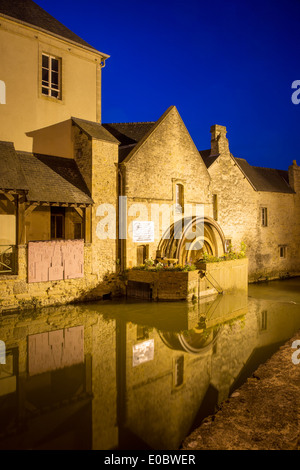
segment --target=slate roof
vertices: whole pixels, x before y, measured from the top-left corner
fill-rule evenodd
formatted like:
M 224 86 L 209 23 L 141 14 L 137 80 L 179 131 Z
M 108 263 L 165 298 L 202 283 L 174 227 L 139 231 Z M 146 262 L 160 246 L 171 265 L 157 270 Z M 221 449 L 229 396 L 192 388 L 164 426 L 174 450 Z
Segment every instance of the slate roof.
M 134 123 L 107 123 L 102 125 L 109 131 L 114 137 L 120 141 L 121 145 L 129 145 L 138 143 L 153 127 L 157 122 L 136 122 Z
M 294 191 L 289 184 L 288 171 L 266 168 L 252 166 L 244 159 L 238 158 L 234 158 L 234 159 L 245 175 L 249 180 L 257 191 L 277 192 L 284 193 L 294 193 Z
M 73 203 L 84 204 L 92 204 L 93 202 L 91 198 L 87 187 L 74 160 L 65 158 L 42 155 L 35 155 L 23 152 L 17 152 L 18 157 L 29 189 L 27 196 L 27 200 L 31 202 Z
M 104 140 L 109 141 L 115 143 L 119 143 L 119 140 L 118 140 L 103 126 L 99 123 L 91 121 L 83 120 L 78 118 L 72 117 L 72 121 L 84 132 L 88 135 L 96 139 Z
M 217 159 L 219 155 L 209 155 L 211 154 L 211 150 L 209 149 L 207 150 L 203 150 L 199 151 L 200 154 L 207 168 L 209 168 L 212 164 Z
M 104 128 L 120 142 L 119 153 L 119 163 L 123 162 L 125 159 L 133 149 L 145 136 L 156 124 L 156 122 L 136 122 L 134 123 L 106 123 L 102 125 Z
M 86 42 L 53 17 L 37 4 L 31 0 L 0 0 L 0 15 L 3 14 L 37 27 L 76 43 L 83 46 L 90 48 L 98 52 L 97 50 Z
M 17 155 L 13 143 L 9 142 L 0 142 L 0 189 L 5 190 L 17 190 L 26 191 L 28 188 L 28 186 Z
M 256 191 L 276 192 L 285 193 L 294 193 L 294 191 L 289 184 L 288 171 L 266 168 L 252 166 L 244 159 L 232 157 L 237 165 Z M 220 155 L 210 155 L 211 149 L 199 151 L 199 152 L 208 170 L 210 167 L 219 156 Z

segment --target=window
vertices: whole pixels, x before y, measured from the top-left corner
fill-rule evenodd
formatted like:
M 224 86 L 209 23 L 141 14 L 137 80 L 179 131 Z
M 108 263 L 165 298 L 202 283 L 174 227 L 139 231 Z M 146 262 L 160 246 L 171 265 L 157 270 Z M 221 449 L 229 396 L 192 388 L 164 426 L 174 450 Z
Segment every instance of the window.
M 267 329 L 267 311 L 265 310 L 264 309 L 261 313 L 261 317 L 260 330 L 262 331 Z
M 268 214 L 267 209 L 266 207 L 262 207 L 261 210 L 261 225 L 265 227 L 268 225 Z
M 65 235 L 65 212 L 64 208 L 57 208 L 53 207 L 52 209 L 51 207 L 51 238 L 52 240 L 59 239 L 64 239 Z
M 82 223 L 78 222 L 74 223 L 74 239 L 81 239 L 83 238 L 82 233 Z
M 149 245 L 141 245 L 137 247 L 137 265 L 139 266 L 146 263 L 145 262 L 145 261 L 148 257 L 149 249 Z
M 214 220 L 218 221 L 218 196 L 217 194 L 213 194 L 213 216 Z
M 46 54 L 42 54 L 42 94 L 48 96 L 59 99 L 61 99 L 61 59 Z
M 176 184 L 175 187 L 175 201 L 176 213 L 181 213 L 183 212 L 184 198 L 184 188 L 182 184 Z
M 279 246 L 279 254 L 280 258 L 286 258 L 287 246 L 283 245 L 281 246 Z
M 184 381 L 184 356 L 180 356 L 175 359 L 174 366 L 174 374 L 173 378 L 174 382 L 174 387 L 178 387 L 182 385 Z

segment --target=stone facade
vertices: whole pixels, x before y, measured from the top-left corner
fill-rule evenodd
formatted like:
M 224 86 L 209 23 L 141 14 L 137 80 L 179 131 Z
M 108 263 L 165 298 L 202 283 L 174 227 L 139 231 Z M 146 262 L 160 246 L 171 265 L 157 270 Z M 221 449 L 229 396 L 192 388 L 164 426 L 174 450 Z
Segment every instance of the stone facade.
M 154 220 L 156 229 L 154 242 L 149 243 L 148 256 L 155 259 L 158 245 L 165 231 L 174 220 L 175 190 L 176 183 L 182 184 L 184 188 L 184 203 L 193 205 L 200 204 L 204 206 L 204 215 L 212 216 L 212 203 L 211 180 L 206 167 L 197 150 L 176 108 L 172 107 L 167 110 L 154 127 L 148 138 L 134 149 L 120 166 L 125 189 L 122 195 L 127 196 L 128 207 L 130 210 L 127 223 L 129 230 L 129 235 L 126 242 L 126 261 L 124 265 L 131 267 L 137 265 L 137 250 L 138 244 L 133 242 L 130 230 L 130 225 L 133 220 Z M 170 209 L 171 218 L 168 223 L 164 225 L 164 220 L 155 219 L 154 212 L 155 205 L 167 205 Z
M 217 220 L 224 232 L 225 238 L 231 241 L 233 248 L 238 249 L 243 241 L 246 245 L 249 262 L 249 279 L 253 281 L 284 277 L 290 275 L 300 275 L 300 264 L 299 241 L 300 236 L 299 215 L 299 201 L 300 169 L 295 162 L 289 170 L 291 185 L 295 193 L 287 193 L 255 190 L 230 153 L 226 133 L 226 128 L 222 126 L 214 126 L 212 130 L 212 150 L 219 156 L 208 169 L 212 180 L 212 192 L 218 196 Z M 262 226 L 261 208 L 267 208 L 267 226 Z M 285 257 L 280 257 L 280 246 L 286 246 Z M 218 139 L 215 135 L 215 127 L 219 130 Z

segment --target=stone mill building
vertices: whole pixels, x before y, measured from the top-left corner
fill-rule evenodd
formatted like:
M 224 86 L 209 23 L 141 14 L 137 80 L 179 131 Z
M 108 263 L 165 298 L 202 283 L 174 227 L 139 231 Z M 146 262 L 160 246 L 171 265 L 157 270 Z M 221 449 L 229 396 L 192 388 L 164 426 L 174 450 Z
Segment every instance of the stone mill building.
M 250 281 L 300 275 L 299 239 L 300 235 L 300 168 L 294 160 L 286 171 L 254 167 L 245 160 L 231 154 L 224 125 L 211 125 L 211 148 L 206 150 L 197 149 L 175 106 L 170 106 L 155 122 L 103 123 L 101 115 L 101 79 L 108 55 L 97 50 L 64 26 L 31 0 L 0 0 L 0 311 L 32 305 L 52 305 L 77 300 L 105 298 L 119 292 L 121 272 L 144 262 L 145 258 L 179 258 L 181 263 L 196 262 L 205 251 L 214 256 L 222 256 L 229 246 L 239 249 L 241 242 L 246 243 L 249 262 L 249 277 Z M 174 223 L 158 228 L 152 241 L 139 241 L 130 236 L 119 236 L 124 226 L 120 222 L 120 205 L 127 203 L 125 226 L 129 233 L 135 219 L 148 220 L 154 207 L 169 208 L 173 216 L 179 206 L 200 205 L 203 211 L 204 231 L 199 249 L 183 251 L 182 243 L 174 235 Z M 168 243 L 163 239 L 164 229 L 170 229 L 171 239 Z

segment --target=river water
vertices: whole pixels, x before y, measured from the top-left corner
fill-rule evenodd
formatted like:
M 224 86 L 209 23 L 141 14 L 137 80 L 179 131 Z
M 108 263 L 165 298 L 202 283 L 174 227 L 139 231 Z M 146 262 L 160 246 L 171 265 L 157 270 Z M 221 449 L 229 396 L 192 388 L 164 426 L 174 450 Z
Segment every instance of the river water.
M 253 373 L 260 363 L 264 361 L 300 328 L 300 278 L 249 286 L 248 294 L 239 292 L 234 295 L 221 295 L 196 303 L 177 302 L 165 303 L 133 301 L 111 301 L 46 308 L 21 314 L 0 316 L 0 339 L 6 346 L 6 355 L 0 354 L 0 372 L 0 449 L 162 449 L 167 450 L 178 449 L 182 441 L 192 430 Z

